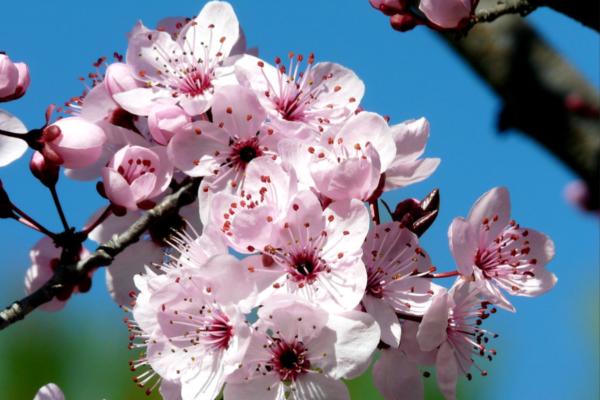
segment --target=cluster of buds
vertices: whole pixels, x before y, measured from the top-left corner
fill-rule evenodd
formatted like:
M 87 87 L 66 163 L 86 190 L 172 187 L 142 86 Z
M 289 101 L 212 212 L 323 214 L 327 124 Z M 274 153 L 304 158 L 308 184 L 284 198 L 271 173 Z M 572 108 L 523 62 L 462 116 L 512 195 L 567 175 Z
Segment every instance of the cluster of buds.
M 404 32 L 414 29 L 417 25 L 424 25 L 435 30 L 459 30 L 465 27 L 473 16 L 479 0 L 369 0 L 372 6 L 390 18 L 390 24 L 396 30 Z

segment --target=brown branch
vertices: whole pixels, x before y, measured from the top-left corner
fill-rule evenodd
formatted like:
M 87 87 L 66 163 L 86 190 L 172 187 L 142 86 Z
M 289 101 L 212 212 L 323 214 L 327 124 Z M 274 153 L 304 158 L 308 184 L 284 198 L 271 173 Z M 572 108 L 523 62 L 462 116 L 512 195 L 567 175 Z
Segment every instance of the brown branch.
M 600 3 L 596 0 L 545 0 L 545 5 L 553 9 L 558 12 L 562 13 L 590 28 L 600 32 Z
M 541 4 L 541 0 L 516 0 L 518 1 L 500 2 L 493 8 L 477 11 L 472 21 L 472 25 L 479 23 L 492 22 L 502 16 L 510 14 L 517 14 L 523 17 L 526 16 L 538 8 Z
M 598 31 L 600 30 L 600 2 L 596 1 L 582 0 L 517 0 L 487 1 L 483 0 L 479 8 L 486 8 L 478 10 L 470 22 L 465 27 L 463 33 L 469 30 L 474 26 L 480 23 L 485 23 L 492 22 L 501 17 L 506 15 L 515 14 L 525 17 L 538 8 L 544 6 L 551 8 L 579 22 L 588 27 Z
M 182 207 L 191 203 L 196 199 L 200 179 L 194 179 L 183 185 L 175 192 L 167 196 L 156 206 L 141 217 L 124 232 L 98 247 L 95 252 L 85 259 L 77 263 L 60 265 L 51 279 L 40 288 L 22 299 L 13 303 L 0 312 L 0 330 L 1 330 L 22 319 L 38 307 L 52 300 L 56 295 L 60 293 L 61 289 L 70 283 L 77 282 L 99 267 L 110 265 L 115 257 L 129 246 L 137 242 L 142 234 L 149 228 L 169 218 Z
M 510 16 L 497 20 L 494 24 L 478 25 L 464 38 L 458 39 L 448 34 L 441 34 L 451 47 L 461 55 L 502 100 L 503 106 L 499 120 L 499 129 L 503 131 L 514 128 L 532 138 L 552 153 L 585 181 L 590 191 L 590 205 L 597 209 L 600 205 L 600 171 L 600 125 L 598 117 L 600 103 L 597 91 L 530 26 L 521 18 Z

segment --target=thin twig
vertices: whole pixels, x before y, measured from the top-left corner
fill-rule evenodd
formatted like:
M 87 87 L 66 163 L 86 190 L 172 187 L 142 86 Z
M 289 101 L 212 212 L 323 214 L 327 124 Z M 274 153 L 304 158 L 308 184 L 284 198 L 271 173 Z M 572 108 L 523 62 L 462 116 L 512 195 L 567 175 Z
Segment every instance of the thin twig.
M 99 246 L 93 254 L 77 263 L 69 264 L 62 264 L 57 267 L 54 276 L 40 288 L 22 299 L 14 302 L 0 313 L 0 330 L 5 328 L 20 320 L 40 306 L 52 300 L 61 289 L 69 282 L 77 282 L 99 267 L 110 265 L 116 256 L 128 247 L 137 242 L 143 233 L 152 225 L 160 222 L 164 218 L 168 218 L 182 207 L 191 203 L 196 199 L 200 179 L 194 179 L 181 187 L 177 192 L 167 196 L 156 206 L 143 215 L 125 231 L 119 235 L 115 235 L 110 241 Z
M 54 239 L 57 235 L 46 228 L 31 217 L 26 213 L 17 207 L 13 203 L 12 207 L 13 211 L 21 217 L 16 218 L 17 221 L 48 236 Z
M 56 185 L 51 185 L 49 188 L 56 208 L 62 223 L 64 230 L 67 231 L 71 228 L 70 227 L 68 223 L 63 209 L 56 189 Z

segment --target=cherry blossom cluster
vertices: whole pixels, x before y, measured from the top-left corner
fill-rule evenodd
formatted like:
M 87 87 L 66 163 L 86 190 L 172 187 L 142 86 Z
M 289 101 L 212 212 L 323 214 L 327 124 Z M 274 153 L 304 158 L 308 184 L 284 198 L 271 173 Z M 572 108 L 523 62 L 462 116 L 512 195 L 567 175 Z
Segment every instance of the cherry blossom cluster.
M 370 4 L 375 8 L 390 18 L 390 23 L 393 28 L 399 31 L 403 32 L 411 30 L 419 25 L 423 25 L 435 30 L 459 30 L 465 27 L 473 16 L 479 2 L 479 0 L 369 0 Z
M 115 53 L 115 63 L 99 58 L 89 90 L 60 107 L 57 119 L 49 108 L 44 127 L 28 131 L 16 117 L 0 111 L 0 165 L 10 164 L 32 147 L 31 173 L 51 190 L 66 231 L 54 234 L 17 207 L 0 185 L 0 217 L 15 219 L 47 235 L 31 250 L 31 265 L 24 282 L 29 294 L 48 281 L 59 264 L 84 259 L 89 254 L 81 244 L 87 238 L 103 244 L 132 225 L 144 213 L 186 182 L 199 181 L 198 200 L 172 216 L 166 226 L 153 226 L 146 235 L 117 256 L 107 271 L 107 287 L 116 302 L 132 314 L 126 321 L 136 358 L 129 363 L 136 383 L 148 393 L 157 390 L 167 399 L 349 399 L 344 380 L 359 377 L 373 364 L 373 382 L 386 399 L 423 398 L 423 379 L 435 368 L 439 388 L 448 399 L 454 399 L 457 378 L 487 371 L 480 364 L 496 355 L 488 340 L 498 336 L 480 326 L 498 307 L 515 312 L 509 296 L 539 296 L 554 286 L 557 278 L 545 268 L 555 253 L 551 239 L 510 219 L 509 191 L 495 187 L 477 200 L 466 218 L 455 218 L 448 231 L 449 244 L 456 263 L 455 270 L 439 273 L 418 241 L 437 216 L 440 198 L 437 189 L 423 200 L 407 199 L 388 210 L 390 222 L 382 222 L 379 206 L 382 194 L 425 180 L 437 169 L 440 159 L 423 157 L 429 134 L 429 123 L 423 118 L 390 125 L 387 118 L 360 107 L 366 87 L 354 72 L 344 66 L 293 53 L 269 63 L 248 47 L 233 8 L 226 2 L 210 1 L 195 18 L 165 18 L 153 30 L 138 22 L 130 34 L 126 57 Z M 70 179 L 98 181 L 98 193 L 109 203 L 95 213 L 80 232 L 69 226 L 56 195 L 56 186 L 61 166 Z M 27 68 L 0 57 L 0 95 L 9 100 L 23 95 L 29 81 Z M 84 292 L 91 286 L 92 273 L 43 306 L 48 310 L 59 310 L 73 293 Z M 41 388 L 38 398 L 63 398 L 55 384 Z M 419 7 L 433 22 L 435 5 L 422 1 Z M 449 289 L 433 282 L 437 279 L 457 277 Z M 385 12 L 390 2 L 372 2 Z M 408 5 L 395 2 L 400 13 Z M 68 252 L 65 242 L 78 244 Z

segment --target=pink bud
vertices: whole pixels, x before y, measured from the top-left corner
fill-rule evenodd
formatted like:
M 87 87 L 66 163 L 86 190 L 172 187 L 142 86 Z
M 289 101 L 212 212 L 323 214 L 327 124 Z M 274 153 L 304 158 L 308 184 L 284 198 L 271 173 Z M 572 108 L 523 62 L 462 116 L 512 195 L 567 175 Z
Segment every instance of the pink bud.
M 102 171 L 105 194 L 113 205 L 120 206 L 130 210 L 136 210 L 144 207 L 152 200 L 167 190 L 172 177 L 173 169 L 166 154 L 166 148 L 158 146 L 151 149 L 139 146 L 133 146 L 127 145 L 115 153 L 108 165 Z
M 108 66 L 105 73 L 105 79 L 104 81 L 106 88 L 111 96 L 140 87 L 141 83 L 136 79 L 131 69 L 127 64 L 121 63 L 113 63 Z
M 191 122 L 191 118 L 186 114 L 184 110 L 177 106 L 173 105 L 158 105 L 152 108 L 148 116 L 148 127 L 152 136 L 157 143 L 164 145 L 168 144 L 169 141 L 174 135 L 183 130 L 186 125 Z
M 4 54 L 0 54 L 0 102 L 4 102 L 17 99 L 24 95 L 30 83 L 29 67 L 23 63 L 13 63 L 8 56 Z
M 590 199 L 590 191 L 586 183 L 580 180 L 575 180 L 566 185 L 564 189 L 563 194 L 566 199 L 569 203 L 582 211 L 596 211 L 600 215 L 600 210 L 596 210 Z
M 45 158 L 54 163 L 63 165 L 66 168 L 84 168 L 96 162 L 100 156 L 106 139 L 105 133 L 99 126 L 79 117 L 70 117 L 59 120 L 45 129 L 44 130 L 41 141 L 46 144 L 42 152 Z
M 386 15 L 389 16 L 405 11 L 407 7 L 407 0 L 370 0 L 370 4 L 377 9 Z
M 30 169 L 33 175 L 43 184 L 48 187 L 53 187 L 57 183 L 59 175 L 59 167 L 58 165 L 48 161 L 41 153 L 37 151 L 33 153 L 30 163 Z
M 401 32 L 405 32 L 413 29 L 420 23 L 419 19 L 410 13 L 403 13 L 401 14 L 396 14 L 390 17 L 390 23 L 393 29 Z
M 478 3 L 478 0 L 420 0 L 419 9 L 423 12 L 429 21 L 441 28 L 448 29 L 460 29 L 473 14 Z

